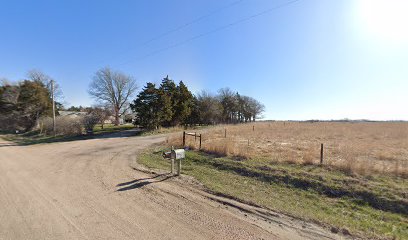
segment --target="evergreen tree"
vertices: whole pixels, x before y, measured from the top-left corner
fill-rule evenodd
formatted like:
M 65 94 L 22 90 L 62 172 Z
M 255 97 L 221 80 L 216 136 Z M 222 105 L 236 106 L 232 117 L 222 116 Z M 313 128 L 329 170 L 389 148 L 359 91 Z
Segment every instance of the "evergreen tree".
M 173 80 L 169 79 L 168 75 L 162 81 L 161 85 L 160 86 L 159 91 L 161 106 L 161 125 L 166 127 L 173 126 L 175 125 L 174 120 L 175 109 L 177 104 L 177 97 L 176 99 L 177 91 L 177 87 Z
M 18 86 L 6 84 L 2 86 L 0 86 L 0 111 L 3 115 L 4 116 L 16 110 L 16 106 L 20 90 L 19 86 Z
M 193 97 L 192 93 L 188 90 L 187 86 L 182 82 L 184 81 L 180 81 L 179 85 L 177 87 L 177 91 L 175 96 L 174 97 L 176 98 L 174 102 L 176 103 L 174 106 L 174 112 L 173 123 L 176 125 L 182 124 L 186 124 L 189 117 L 192 111 L 193 105 Z
M 38 119 L 42 116 L 52 116 L 52 105 L 51 94 L 43 83 L 36 81 L 36 82 L 25 80 L 20 85 L 20 91 L 18 99 L 17 108 L 20 113 L 21 121 L 22 125 L 24 126 L 26 131 L 31 130 L 37 123 Z
M 163 126 L 167 127 L 171 126 L 172 121 L 174 114 L 173 108 L 172 99 L 171 95 L 167 94 L 163 89 L 159 89 L 157 90 L 159 105 L 159 111 L 160 125 Z
M 144 90 L 140 93 L 132 106 L 133 111 L 137 113 L 141 125 L 150 128 L 161 126 L 167 127 L 182 124 L 188 124 L 192 125 L 197 124 L 238 123 L 255 121 L 264 110 L 264 105 L 255 99 L 232 91 L 228 88 L 219 89 L 218 95 L 213 95 L 205 91 L 200 92 L 196 97 L 189 91 L 187 86 L 182 81 L 177 85 L 167 76 L 162 81 L 159 90 L 155 88 L 154 84 L 149 83 Z
M 147 83 L 143 90 L 138 94 L 136 99 L 134 100 L 133 104 L 130 104 L 131 108 L 137 115 L 137 122 L 144 127 L 150 129 L 154 129 L 160 126 L 161 121 L 163 113 L 161 111 L 162 107 L 161 102 L 159 91 L 155 86 L 155 84 L 151 83 Z
M 18 129 L 28 131 L 36 126 L 39 118 L 43 116 L 50 116 L 52 113 L 52 104 L 51 95 L 46 86 L 42 82 L 25 80 L 16 85 L 5 85 L 0 87 L 0 108 L 1 112 L 0 121 L 0 128 L 6 130 L 14 130 Z

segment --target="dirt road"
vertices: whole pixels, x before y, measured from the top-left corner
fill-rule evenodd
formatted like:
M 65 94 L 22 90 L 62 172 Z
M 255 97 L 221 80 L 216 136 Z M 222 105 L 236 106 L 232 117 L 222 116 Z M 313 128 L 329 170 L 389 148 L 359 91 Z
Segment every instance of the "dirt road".
M 150 145 L 164 140 L 164 136 L 136 137 L 126 137 L 126 135 L 119 135 L 106 138 L 26 146 L 19 146 L 0 140 L 0 239 L 301 239 L 308 238 L 333 239 L 339 237 L 314 225 L 295 220 L 285 216 L 213 196 L 195 188 L 181 179 L 171 177 L 167 175 L 153 175 L 132 169 L 138 152 Z

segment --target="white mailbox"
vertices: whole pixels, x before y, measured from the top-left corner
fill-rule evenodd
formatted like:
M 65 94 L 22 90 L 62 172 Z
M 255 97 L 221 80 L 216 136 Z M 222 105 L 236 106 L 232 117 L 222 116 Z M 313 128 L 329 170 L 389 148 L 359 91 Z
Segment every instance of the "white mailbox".
M 172 150 L 171 153 L 171 158 L 174 159 L 178 160 L 180 159 L 184 159 L 185 157 L 185 150 L 183 149 L 175 149 L 177 150 Z

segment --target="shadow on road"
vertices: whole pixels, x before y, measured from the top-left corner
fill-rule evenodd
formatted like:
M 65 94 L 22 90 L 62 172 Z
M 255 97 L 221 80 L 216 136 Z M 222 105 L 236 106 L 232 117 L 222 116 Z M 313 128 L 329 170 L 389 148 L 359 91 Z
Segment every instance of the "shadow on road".
M 117 187 L 123 187 L 118 189 L 115 191 L 126 191 L 143 187 L 144 186 L 154 183 L 162 182 L 173 177 L 173 175 L 165 174 L 160 174 L 153 177 L 137 179 L 122 183 L 118 184 Z

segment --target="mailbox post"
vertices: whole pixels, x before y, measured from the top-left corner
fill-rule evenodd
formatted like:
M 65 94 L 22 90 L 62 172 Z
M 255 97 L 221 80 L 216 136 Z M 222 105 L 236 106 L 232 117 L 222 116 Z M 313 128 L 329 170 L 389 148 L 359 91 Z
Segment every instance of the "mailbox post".
M 186 150 L 182 149 L 171 150 L 171 158 L 176 160 L 177 167 L 177 172 L 176 174 L 177 176 L 180 175 L 181 171 L 181 162 L 185 157 L 185 151 Z
M 174 168 L 174 164 L 176 160 L 177 168 L 176 166 L 177 171 L 176 174 L 177 176 L 180 175 L 181 171 L 181 162 L 185 157 L 185 150 L 183 149 L 174 149 L 172 146 L 172 150 L 169 152 L 164 152 L 163 155 L 164 158 L 172 160 L 171 161 L 171 173 L 173 174 L 175 173 Z

